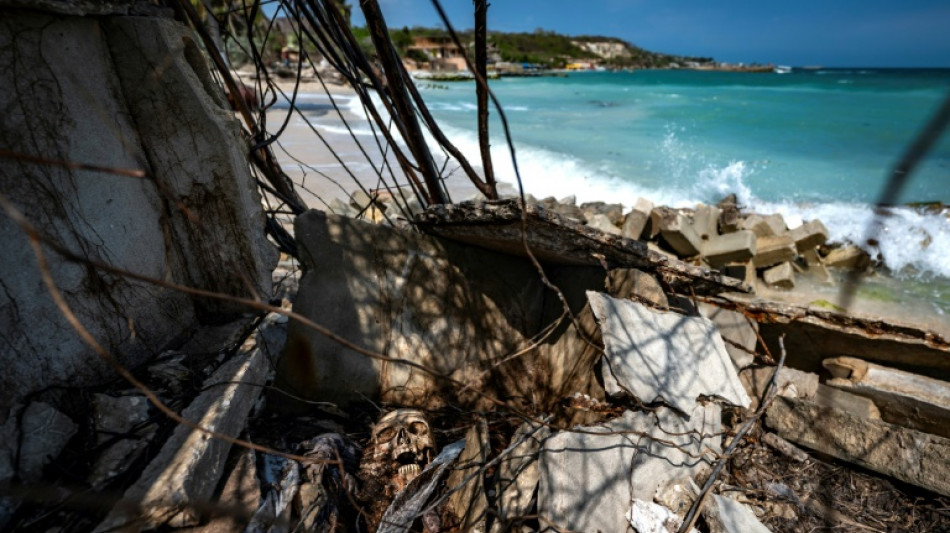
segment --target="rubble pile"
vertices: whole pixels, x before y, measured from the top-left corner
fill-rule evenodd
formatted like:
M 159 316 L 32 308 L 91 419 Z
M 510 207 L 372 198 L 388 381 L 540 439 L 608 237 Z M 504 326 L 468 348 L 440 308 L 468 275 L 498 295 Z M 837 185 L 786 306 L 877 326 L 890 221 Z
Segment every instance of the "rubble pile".
M 796 275 L 808 275 L 829 283 L 834 282 L 826 267 L 863 271 L 873 265 L 870 256 L 858 246 L 848 243 L 828 243 L 829 232 L 820 220 L 810 220 L 790 230 L 781 214 L 763 214 L 744 212 L 733 194 L 714 205 L 699 204 L 693 209 L 658 206 L 640 197 L 628 211 L 620 204 L 589 202 L 578 205 L 573 196 L 558 200 L 552 197 L 539 200 L 529 194 L 525 198 L 526 204 L 557 215 L 566 223 L 581 224 L 607 234 L 646 242 L 651 250 L 697 265 L 719 270 L 754 287 L 757 282 L 778 289 L 794 289 Z M 393 197 L 406 191 L 373 190 L 353 192 L 348 203 L 335 199 L 328 205 L 332 212 L 377 223 L 386 222 L 405 225 L 420 210 L 418 201 L 408 196 L 404 200 L 409 209 L 404 214 Z
M 676 531 L 688 521 L 695 532 L 854 530 L 946 531 L 950 518 L 950 446 L 946 365 L 950 344 L 931 333 L 854 317 L 730 299 L 743 286 L 649 249 L 530 209 L 526 229 L 563 301 L 544 288 L 535 269 L 505 240 L 513 204 L 434 209 L 416 221 L 428 236 L 314 211 L 300 216 L 296 227 L 302 262 L 283 256 L 274 274 L 273 313 L 207 329 L 135 371 L 168 407 L 214 435 L 169 419 L 138 390 L 125 385 L 44 393 L 19 407 L 1 428 L 6 438 L 4 479 L 20 487 L 51 487 L 41 499 L 14 490 L 3 500 L 6 528 L 67 531 L 152 530 L 203 532 L 248 531 Z M 292 310 L 323 326 L 342 326 L 336 332 L 390 359 L 372 359 L 330 341 L 316 345 L 317 334 L 285 314 Z M 864 356 L 842 348 L 832 356 L 800 340 L 807 337 L 829 347 L 853 344 Z M 321 381 L 290 379 L 286 373 L 319 373 Z M 423 365 L 439 370 L 423 379 Z M 86 397 L 87 415 L 74 401 Z M 696 289 L 685 297 L 675 287 Z M 331 384 L 306 389 L 301 383 Z

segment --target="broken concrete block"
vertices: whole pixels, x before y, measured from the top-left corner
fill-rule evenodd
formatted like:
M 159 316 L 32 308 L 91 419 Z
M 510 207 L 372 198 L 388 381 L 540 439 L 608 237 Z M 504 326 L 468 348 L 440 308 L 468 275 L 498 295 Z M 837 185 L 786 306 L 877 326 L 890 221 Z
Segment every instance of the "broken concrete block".
M 376 206 L 384 210 L 383 204 L 380 200 L 378 194 L 371 194 L 364 190 L 360 189 L 353 192 L 350 196 L 349 205 L 358 212 L 363 212 L 372 206 Z
M 698 204 L 693 216 L 693 228 L 702 240 L 707 241 L 719 236 L 718 225 L 719 217 L 721 212 L 719 208 L 703 204 Z
M 871 399 L 851 393 L 823 384 L 819 384 L 817 391 L 812 401 L 821 406 L 834 408 L 862 418 L 879 420 L 882 418 L 879 409 Z
M 758 342 L 757 332 L 758 328 L 758 323 L 748 318 L 740 312 L 727 309 L 709 303 L 699 302 L 699 312 L 715 324 L 724 341 L 726 349 L 737 369 L 741 369 L 752 364 L 754 357 L 753 353 Z
M 70 418 L 49 404 L 41 402 L 33 402 L 26 408 L 21 417 L 21 441 L 18 470 L 20 480 L 25 483 L 34 483 L 42 477 L 43 468 L 60 454 L 68 442 L 77 431 L 78 427 Z
M 260 506 L 261 494 L 260 486 L 257 476 L 256 456 L 253 450 L 235 448 L 229 461 L 226 469 L 229 474 L 223 485 L 220 495 L 217 499 L 217 503 L 234 509 L 251 510 L 256 509 Z M 228 513 L 211 518 L 207 524 L 194 529 L 184 530 L 188 533 L 235 533 L 246 530 L 248 519 Z
M 762 437 L 762 442 L 777 451 L 797 462 L 803 463 L 809 460 L 810 456 L 805 452 L 793 444 L 773 433 L 765 431 Z
M 771 226 L 762 215 L 752 214 L 742 220 L 739 224 L 739 229 L 752 231 L 758 237 L 771 237 L 776 235 Z
M 610 395 L 627 393 L 648 404 L 661 399 L 684 413 L 690 413 L 699 396 L 718 397 L 732 404 L 745 407 L 749 405 L 749 398 L 742 387 L 722 339 L 712 322 L 702 317 L 689 317 L 673 312 L 656 311 L 637 302 L 616 299 L 601 293 L 587 291 L 591 307 L 600 325 L 605 345 L 605 353 L 602 365 L 605 388 Z
M 817 248 L 810 248 L 801 252 L 807 266 L 808 267 L 807 272 L 811 275 L 822 281 L 830 282 L 833 280 L 818 253 Z
M 626 517 L 636 533 L 667 533 L 679 530 L 683 521 L 672 511 L 663 506 L 652 502 L 639 499 L 634 499 Z M 690 528 L 687 533 L 699 533 L 695 528 Z
M 855 245 L 848 245 L 830 251 L 824 259 L 825 266 L 855 270 L 862 270 L 866 268 L 870 265 L 870 257 L 864 250 Z
M 332 213 L 343 216 L 354 217 L 358 214 L 357 210 L 347 203 L 338 198 L 334 198 L 327 204 L 327 209 Z
M 658 229 L 659 233 L 674 251 L 682 257 L 691 257 L 699 254 L 702 244 L 702 240 L 693 228 L 691 222 L 687 216 L 669 208 L 655 208 L 651 215 L 651 221 L 654 227 Z
M 721 410 L 715 403 L 692 406 L 688 420 L 676 411 L 662 407 L 654 412 L 625 412 L 622 417 L 594 426 L 583 427 L 583 432 L 569 431 L 558 432 L 544 441 L 540 459 L 540 482 L 538 492 L 538 512 L 542 520 L 559 530 L 582 531 L 626 531 L 629 523 L 625 515 L 633 498 L 651 502 L 658 490 L 674 482 L 685 482 L 707 470 L 714 456 L 707 455 L 707 446 L 714 455 L 721 447 Z
M 792 289 L 795 285 L 794 279 L 795 273 L 791 263 L 785 262 L 770 268 L 764 271 L 762 276 L 764 281 L 771 286 L 783 289 Z
M 827 229 L 821 221 L 816 219 L 806 222 L 800 226 L 790 231 L 789 234 L 794 240 L 799 253 L 803 253 L 809 250 L 813 250 L 818 246 L 822 245 L 827 241 L 829 234 Z
M 585 219 L 589 221 L 592 216 L 596 214 L 604 214 L 612 225 L 619 226 L 623 221 L 623 208 L 621 204 L 609 204 L 599 201 L 594 202 L 587 202 L 579 205 Z
M 734 194 L 728 196 L 719 202 L 717 206 L 721 211 L 719 219 L 719 230 L 720 234 L 724 234 L 733 232 L 739 229 L 738 227 L 740 218 L 737 199 Z
M 788 235 L 783 235 L 779 236 L 774 236 L 758 237 L 756 244 L 756 256 L 752 259 L 756 268 L 767 268 L 781 263 L 790 261 L 797 256 L 797 250 L 794 240 Z
M 669 300 L 663 288 L 654 276 L 640 270 L 631 268 L 617 268 L 608 271 L 607 282 L 608 292 L 612 295 L 620 298 L 633 297 L 652 304 L 657 307 L 664 308 L 669 307 Z
M 704 242 L 702 248 L 702 256 L 712 267 L 717 268 L 728 263 L 743 262 L 753 258 L 757 252 L 755 233 L 747 230 L 743 230 L 723 235 L 717 235 Z
M 838 357 L 825 360 L 822 364 L 835 376 L 827 385 L 873 400 L 880 410 L 881 417 L 888 422 L 950 438 L 950 383 L 921 375 L 881 366 L 852 357 Z
M 777 395 L 801 399 L 813 399 L 817 392 L 819 384 L 819 378 L 817 374 L 801 371 L 783 366 L 776 380 Z M 776 369 L 773 365 L 753 368 L 746 368 L 739 373 L 739 377 L 749 396 L 753 398 L 757 408 L 757 400 L 761 398 L 766 391 Z
M 769 529 L 760 522 L 753 511 L 747 506 L 730 498 L 714 494 L 710 503 L 710 512 L 705 514 L 708 521 L 717 523 L 709 525 L 711 530 L 723 533 L 770 533 Z
M 660 247 L 659 245 L 652 241 L 647 241 L 647 248 L 648 250 L 659 254 L 667 258 L 675 260 L 679 260 L 678 256 Z
M 513 521 L 529 514 L 536 501 L 536 491 L 540 476 L 538 457 L 543 442 L 552 432 L 547 426 L 536 426 L 530 423 L 524 423 L 516 430 L 509 445 L 514 448 L 500 461 L 496 485 L 497 493 L 497 515 L 490 529 L 491 533 L 500 533 L 511 530 Z
M 839 410 L 820 406 L 811 402 L 777 396 L 767 411 L 766 423 L 782 437 L 798 444 L 932 491 L 950 497 L 950 439 L 905 428 L 882 421 L 862 419 Z
M 119 440 L 104 450 L 96 460 L 88 477 L 89 482 L 93 489 L 99 490 L 103 488 L 114 479 L 125 472 L 131 465 L 144 451 L 149 442 L 146 438 L 137 439 L 129 438 Z
M 96 431 L 98 432 L 97 439 L 100 444 L 118 435 L 131 433 L 134 427 L 149 420 L 148 410 L 149 406 L 147 399 L 143 395 L 138 395 L 114 397 L 103 394 L 94 394 L 92 401 L 93 415 Z
M 467 433 L 465 440 L 465 447 L 459 456 L 445 483 L 449 493 L 448 505 L 461 522 L 459 527 L 461 531 L 485 531 L 487 502 L 485 491 L 484 469 L 491 452 L 487 424 L 484 418 L 479 418 Z
M 653 203 L 648 200 L 639 197 L 630 212 L 625 215 L 622 228 L 622 235 L 627 238 L 637 240 L 641 238 L 648 221 L 653 208 Z
M 774 213 L 764 217 L 764 221 L 769 227 L 773 235 L 781 235 L 787 232 L 788 228 L 783 216 L 779 213 Z
M 597 229 L 605 233 L 616 235 L 621 235 L 622 233 L 620 229 L 611 222 L 607 215 L 597 213 L 590 216 L 587 221 L 587 226 Z
M 748 286 L 755 287 L 757 276 L 757 272 L 754 265 L 751 260 L 740 263 L 728 263 L 721 268 L 724 275 L 741 280 Z
M 683 517 L 695 501 L 700 491 L 699 487 L 690 479 L 685 482 L 681 481 L 674 481 L 660 488 L 654 498 L 654 502 L 664 506 L 678 516 Z
M 145 469 L 140 477 L 124 494 L 124 500 L 137 502 L 145 512 L 119 505 L 97 526 L 96 531 L 122 529 L 126 526 L 153 528 L 166 523 L 176 527 L 197 524 L 198 517 L 190 503 L 210 500 L 221 476 L 232 443 L 212 437 L 205 433 L 180 424 L 158 454 Z M 181 416 L 205 429 L 235 437 L 243 430 L 247 415 L 261 393 L 268 367 L 264 351 L 257 347 L 248 352 L 240 352 L 219 367 L 203 384 L 202 393 L 182 412 Z

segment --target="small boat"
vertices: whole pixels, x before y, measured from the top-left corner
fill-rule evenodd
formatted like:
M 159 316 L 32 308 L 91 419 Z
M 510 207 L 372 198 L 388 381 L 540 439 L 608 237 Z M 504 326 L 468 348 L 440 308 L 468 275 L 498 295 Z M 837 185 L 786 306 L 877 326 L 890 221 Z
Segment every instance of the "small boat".
M 778 74 L 787 74 L 792 72 L 792 67 L 790 66 L 786 66 L 780 65 L 774 67 L 773 71 Z

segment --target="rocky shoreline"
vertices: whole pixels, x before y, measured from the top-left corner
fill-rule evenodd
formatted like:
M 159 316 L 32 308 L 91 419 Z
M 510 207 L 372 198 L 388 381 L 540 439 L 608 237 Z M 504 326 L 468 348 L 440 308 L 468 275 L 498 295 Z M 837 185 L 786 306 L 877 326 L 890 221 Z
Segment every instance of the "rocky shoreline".
M 754 289 L 760 287 L 783 290 L 795 289 L 797 277 L 804 276 L 829 284 L 836 283 L 827 268 L 871 273 L 875 267 L 869 254 L 854 244 L 828 242 L 829 232 L 820 220 L 810 220 L 794 228 L 789 228 L 781 214 L 764 214 L 745 211 L 732 194 L 715 205 L 698 204 L 695 208 L 675 208 L 656 206 L 649 200 L 640 197 L 628 211 L 621 203 L 589 202 L 578 204 L 574 197 L 538 199 L 528 193 L 525 197 L 525 204 L 555 215 L 568 224 L 580 224 L 604 233 L 646 243 L 648 249 L 693 265 L 721 271 L 725 275 L 742 281 Z M 407 222 L 406 214 L 399 211 L 391 191 L 355 191 L 348 203 L 334 199 L 329 206 L 334 213 L 375 222 L 387 221 L 401 225 Z M 407 204 L 410 212 L 421 211 L 418 202 L 411 198 Z

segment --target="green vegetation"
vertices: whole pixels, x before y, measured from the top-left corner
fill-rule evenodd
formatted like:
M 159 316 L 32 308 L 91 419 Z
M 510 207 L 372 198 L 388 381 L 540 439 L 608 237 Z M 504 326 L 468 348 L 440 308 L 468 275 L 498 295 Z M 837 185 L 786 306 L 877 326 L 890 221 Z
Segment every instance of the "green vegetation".
M 497 61 L 521 63 L 534 63 L 546 68 L 561 68 L 573 61 L 595 60 L 605 66 L 613 68 L 661 68 L 673 63 L 683 64 L 687 62 L 705 63 L 711 62 L 713 58 L 679 56 L 648 51 L 615 37 L 597 36 L 568 36 L 540 29 L 530 33 L 488 32 L 489 55 Z M 420 52 L 410 49 L 414 38 L 450 39 L 448 32 L 438 28 L 404 27 L 390 30 L 391 38 L 399 53 L 418 61 L 424 60 Z M 628 52 L 629 56 L 603 59 L 594 53 L 575 45 L 575 41 L 621 43 Z M 360 26 L 351 29 L 365 51 L 372 52 L 372 46 L 368 31 Z M 466 47 L 471 47 L 474 40 L 472 31 L 463 31 L 458 33 L 461 41 Z
M 551 32 L 541 31 L 536 31 L 532 33 L 512 33 L 490 32 L 488 38 L 489 42 L 494 46 L 501 57 L 502 61 L 535 63 L 553 67 L 562 67 L 571 59 L 598 59 L 597 55 L 574 45 L 571 38 Z

